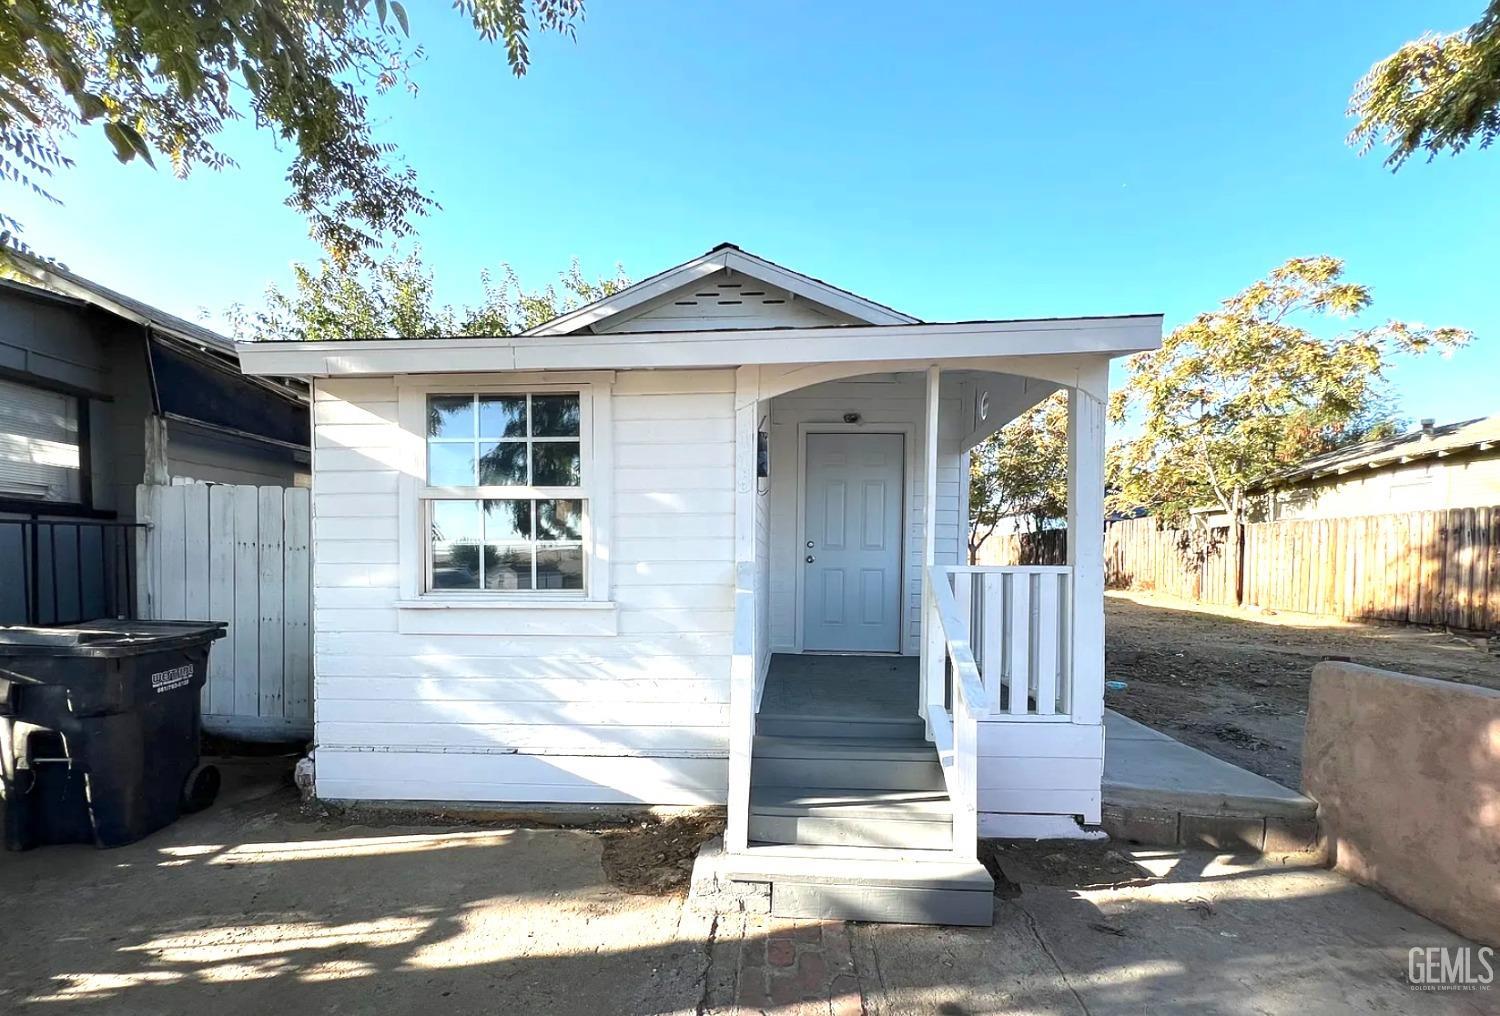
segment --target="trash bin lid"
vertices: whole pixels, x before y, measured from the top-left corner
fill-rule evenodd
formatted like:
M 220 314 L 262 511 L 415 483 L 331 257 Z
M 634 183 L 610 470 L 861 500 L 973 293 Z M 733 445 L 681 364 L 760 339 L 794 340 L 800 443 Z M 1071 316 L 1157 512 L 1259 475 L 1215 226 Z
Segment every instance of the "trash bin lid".
M 47 656 L 109 658 L 137 655 L 208 642 L 225 637 L 227 622 L 186 620 L 101 619 L 64 627 L 0 626 L 0 658 Z

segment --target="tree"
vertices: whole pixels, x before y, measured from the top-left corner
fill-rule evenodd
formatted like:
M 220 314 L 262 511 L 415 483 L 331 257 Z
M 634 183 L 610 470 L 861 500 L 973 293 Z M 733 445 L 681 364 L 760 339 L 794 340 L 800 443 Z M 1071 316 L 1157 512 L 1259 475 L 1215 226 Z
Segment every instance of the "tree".
M 1137 354 L 1127 361 L 1128 379 L 1110 400 L 1110 422 L 1138 424 L 1139 433 L 1111 449 L 1109 506 L 1117 509 L 1148 508 L 1166 521 L 1177 524 L 1191 508 L 1215 504 L 1230 516 L 1230 540 L 1237 552 L 1247 509 L 1247 494 L 1277 473 L 1307 458 L 1377 435 L 1395 424 L 1385 376 L 1395 356 L 1456 348 L 1471 338 L 1466 330 L 1392 321 L 1323 338 L 1310 333 L 1306 323 L 1317 317 L 1356 318 L 1372 305 L 1369 288 L 1344 280 L 1342 260 L 1322 256 L 1289 260 L 1221 306 L 1174 330 L 1157 350 Z
M 487 270 L 481 271 L 482 301 L 469 307 L 436 303 L 433 272 L 424 263 L 419 249 L 405 255 L 392 254 L 371 265 L 341 264 L 325 257 L 314 267 L 295 263 L 293 291 L 285 292 L 273 285 L 266 290 L 264 308 L 254 312 L 238 306 L 230 309 L 231 329 L 239 339 L 321 341 L 389 337 L 426 337 L 444 335 L 512 335 L 623 288 L 630 283 L 619 265 L 614 278 L 585 279 L 576 258 L 556 282 L 538 290 L 525 290 L 511 267 L 502 263 L 498 280 Z
M 1067 405 L 1064 393 L 1055 393 L 976 446 L 970 454 L 970 511 L 968 550 L 970 563 L 976 563 L 979 551 L 1003 519 L 1022 519 L 1038 531 L 1066 516 L 1067 472 Z
M 1500 0 L 1491 0 L 1478 21 L 1463 31 L 1442 35 L 1425 35 L 1375 64 L 1355 86 L 1348 112 L 1358 120 L 1348 139 L 1363 155 L 1380 143 L 1391 147 L 1385 163 L 1395 170 L 1420 149 L 1428 152 L 1429 160 L 1445 150 L 1456 154 L 1476 140 L 1481 148 L 1489 146 L 1500 131 Z
M 0 178 L 52 198 L 47 179 L 70 165 L 62 144 L 80 128 L 96 126 L 121 162 L 165 156 L 179 177 L 202 165 L 220 169 L 233 162 L 214 142 L 227 123 L 245 115 L 292 147 L 287 204 L 308 218 L 311 235 L 340 263 L 363 255 L 387 236 L 404 236 L 434 202 L 418 189 L 413 169 L 396 163 L 392 146 L 374 138 L 367 98 L 401 85 L 415 91 L 408 69 L 423 52 L 409 43 L 409 15 L 397 0 L 199 0 L 191 4 L 144 0 L 18 0 L 0 5 Z M 509 66 L 518 77 L 529 67 L 528 39 L 533 27 L 572 36 L 583 15 L 583 0 L 458 0 L 453 5 L 485 40 L 503 42 Z M 0 211 L 0 244 L 28 252 L 15 218 Z

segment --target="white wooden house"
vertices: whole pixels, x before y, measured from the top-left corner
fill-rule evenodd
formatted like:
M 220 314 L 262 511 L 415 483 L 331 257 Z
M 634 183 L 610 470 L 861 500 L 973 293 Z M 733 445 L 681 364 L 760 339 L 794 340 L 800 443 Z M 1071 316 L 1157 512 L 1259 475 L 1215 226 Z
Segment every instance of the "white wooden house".
M 1110 359 L 1160 344 L 1159 315 L 929 323 L 725 245 L 519 336 L 241 345 L 248 373 L 310 378 L 314 393 L 314 636 L 317 794 L 328 799 L 728 806 L 727 854 L 740 878 L 772 882 L 779 912 L 989 922 L 989 879 L 975 862 L 977 836 L 1038 834 L 1099 820 L 1103 745 L 1103 419 Z M 964 567 L 968 449 L 1059 387 L 1069 392 L 1070 562 L 1065 568 Z

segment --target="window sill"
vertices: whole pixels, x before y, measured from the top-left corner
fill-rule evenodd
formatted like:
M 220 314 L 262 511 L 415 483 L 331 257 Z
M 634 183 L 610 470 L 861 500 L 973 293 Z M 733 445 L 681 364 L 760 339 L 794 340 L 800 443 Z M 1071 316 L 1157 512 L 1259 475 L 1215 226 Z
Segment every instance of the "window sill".
M 425 597 L 397 602 L 399 631 L 404 634 L 616 636 L 618 632 L 618 605 L 611 601 L 459 597 Z

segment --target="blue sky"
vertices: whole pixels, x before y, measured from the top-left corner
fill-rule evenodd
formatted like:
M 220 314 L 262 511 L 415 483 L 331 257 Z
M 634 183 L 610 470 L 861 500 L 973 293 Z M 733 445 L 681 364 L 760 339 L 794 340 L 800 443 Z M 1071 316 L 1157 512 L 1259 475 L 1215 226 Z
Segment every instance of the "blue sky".
M 1375 315 L 1471 327 L 1480 338 L 1451 359 L 1402 364 L 1394 374 L 1405 416 L 1448 419 L 1496 412 L 1500 354 L 1500 149 L 1410 165 L 1396 176 L 1343 144 L 1350 86 L 1373 61 L 1425 30 L 1456 30 L 1477 18 L 1483 2 L 1025 5 L 956 2 L 933 7 L 879 2 L 742 4 L 593 0 L 576 42 L 538 37 L 533 72 L 519 81 L 444 3 L 411 4 L 413 37 L 426 48 L 417 97 L 394 93 L 376 102 L 382 137 L 395 142 L 443 208 L 420 224 L 420 240 L 446 299 L 477 298 L 479 269 L 508 260 L 529 284 L 543 283 L 577 255 L 590 275 L 608 273 L 618 261 L 637 279 L 726 240 L 928 319 L 1165 312 L 1169 328 L 1238 290 L 1290 256 L 1329 253 L 1346 259 L 1350 278 L 1374 287 Z M 285 157 L 246 125 L 225 138 L 240 168 L 181 181 L 141 165 L 119 167 L 97 136 L 73 145 L 79 168 L 55 182 L 65 207 L 14 202 L 33 244 L 62 257 L 74 270 L 185 316 L 218 318 L 230 303 L 256 304 L 268 282 L 287 283 L 291 261 L 316 258 L 302 221 L 283 207 Z

